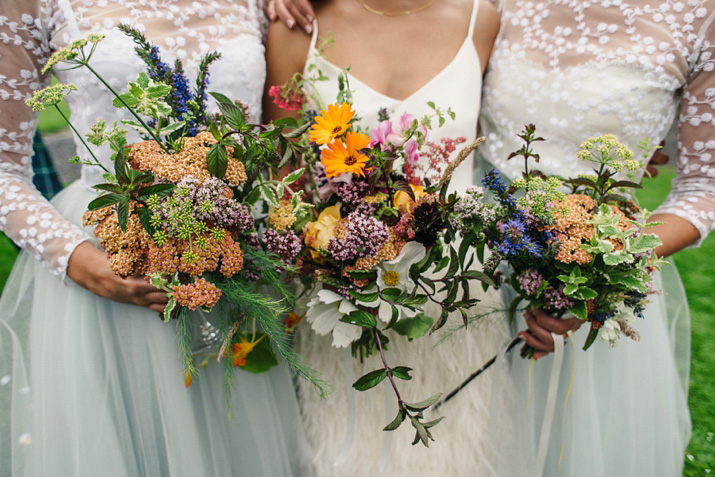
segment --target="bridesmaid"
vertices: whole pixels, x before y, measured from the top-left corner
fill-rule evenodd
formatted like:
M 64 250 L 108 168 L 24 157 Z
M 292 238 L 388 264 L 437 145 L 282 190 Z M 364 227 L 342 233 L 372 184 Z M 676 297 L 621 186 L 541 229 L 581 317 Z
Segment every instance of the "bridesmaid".
M 542 0 L 538 1 L 501 0 L 502 25 L 485 79 L 481 124 L 488 146 L 480 149 L 487 167 L 496 166 L 512 179 L 518 177 L 520 165 L 505 159 L 521 145 L 516 135 L 526 123 L 536 123 L 538 134 L 548 140 L 534 147 L 540 158 L 539 169 L 546 173 L 566 175 L 589 173 L 589 166 L 575 158 L 580 143 L 589 137 L 612 133 L 636 152 L 636 144 L 645 138 L 660 144 L 674 119 L 678 126 L 677 172 L 670 195 L 651 218 L 665 223 L 650 229 L 664 241 L 656 252 L 663 257 L 704 240 L 715 225 L 715 169 L 711 166 L 715 145 L 715 82 L 713 53 L 715 49 L 715 2 L 708 0 L 681 2 L 641 0 L 607 2 Z M 554 338 L 579 325 L 579 321 L 557 320 L 538 310 L 529 311 L 519 326 L 529 330 L 518 334 L 538 350 L 539 361 L 533 365 L 532 403 L 527 403 L 529 363 L 514 357 L 510 366 L 517 398 L 512 429 L 498 434 L 509 437 L 502 447 L 516 458 L 504 461 L 499 475 L 523 475 L 525 467 L 533 474 L 573 476 L 681 475 L 690 429 L 687 401 L 689 354 L 688 308 L 675 267 L 666 267 L 656 280 L 663 294 L 651 296 L 651 303 L 636 326 L 642 337 L 640 343 L 622 339 L 614 349 L 599 341 L 585 353 L 581 349 L 587 326 L 576 332 L 576 347 L 567 344 L 562 366 L 552 372 Z M 547 405 L 545 400 L 551 379 L 559 379 L 557 400 Z M 553 422 L 543 422 L 546 409 L 555 409 Z M 567 402 L 572 362 L 574 366 L 573 386 Z

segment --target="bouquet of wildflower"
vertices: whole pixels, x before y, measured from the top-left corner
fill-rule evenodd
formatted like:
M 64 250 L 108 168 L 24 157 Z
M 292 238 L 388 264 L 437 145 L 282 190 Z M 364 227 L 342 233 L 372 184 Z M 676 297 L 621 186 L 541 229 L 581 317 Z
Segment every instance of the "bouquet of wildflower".
M 118 276 L 140 275 L 165 292 L 170 300 L 163 313 L 164 319 L 178 318 L 180 346 L 186 361 L 186 386 L 196 371 L 194 360 L 197 350 L 191 336 L 196 334 L 189 310 L 210 310 L 219 305 L 221 312 L 214 324 L 202 319 L 200 350 L 213 349 L 206 357 L 227 358 L 227 366 L 239 366 L 251 372 L 262 372 L 277 364 L 276 351 L 300 374 L 317 383 L 310 370 L 302 366 L 287 340 L 287 327 L 280 316 L 292 307 L 294 297 L 279 274 L 290 266 L 290 259 L 268 246 L 275 231 L 268 222 L 264 241 L 258 232 L 262 222 L 254 217 L 253 210 L 264 201 L 275 205 L 300 172 L 276 181 L 270 178 L 281 157 L 276 151 L 286 149 L 290 139 L 278 125 L 250 125 L 247 107 L 218 93 L 211 93 L 219 108 L 216 114 L 207 113 L 208 66 L 220 56 L 212 52 L 201 60 L 195 88 L 191 88 L 179 61 L 172 67 L 161 60 L 159 50 L 140 33 L 123 25 L 121 29 L 133 38 L 148 69 L 122 93 L 115 92 L 91 66 L 90 60 L 102 35 L 92 35 L 53 55 L 45 69 L 87 67 L 114 94 L 115 107 L 128 109 L 134 119 L 122 121 L 123 125 L 137 129 L 146 140 L 128 145 L 125 130 L 115 122 L 110 128 L 102 119 L 95 124 L 85 140 L 96 146 L 110 144 L 114 169 L 106 168 L 87 146 L 92 159 L 79 162 L 104 168 L 106 182 L 94 187 L 103 193 L 89 204 L 83 223 L 93 227 L 101 248 L 107 252 L 112 269 Z M 59 84 L 39 92 L 27 103 L 36 110 L 59 103 L 74 86 Z M 286 201 L 292 215 L 301 215 L 307 207 L 294 192 Z M 259 285 L 267 285 L 277 292 L 277 298 L 256 291 Z
M 645 232 L 647 228 L 658 223 L 645 223 L 650 213 L 640 208 L 623 191 L 641 186 L 631 180 L 621 180 L 615 177 L 620 171 L 628 171 L 630 176 L 642 166 L 629 149 L 611 135 L 590 139 L 582 144 L 578 159 L 595 163 L 594 174 L 567 180 L 556 177 L 549 177 L 528 169 L 529 158 L 540 159 L 530 150 L 532 142 L 544 140 L 534 136 L 534 126 L 528 126 L 520 137 L 526 142 L 521 150 L 509 156 L 524 156 L 525 173 L 508 188 L 496 170 L 488 171 L 482 183 L 496 198 L 497 204 L 485 202 L 483 189 L 474 187 L 455 206 L 455 224 L 466 240 L 475 243 L 487 243 L 493 251 L 485 266 L 485 272 L 495 277 L 497 264 L 503 261 L 509 264 L 510 271 L 504 280 L 519 294 L 510 307 L 512 315 L 522 300 L 560 317 L 572 315 L 590 323 L 591 327 L 584 349 L 588 348 L 598 336 L 613 346 L 622 334 L 638 341 L 639 336 L 633 325 L 636 315 L 640 317 L 652 288 L 653 273 L 664 263 L 654 256 L 654 249 L 661 244 L 657 236 Z M 649 151 L 647 140 L 642 146 Z
M 290 246 L 280 245 L 281 251 L 290 249 L 309 300 L 305 319 L 319 335 L 332 335 L 334 347 L 350 347 L 357 358 L 379 353 L 384 366 L 361 377 L 352 386 L 364 392 L 388 378 L 397 397 L 399 409 L 397 416 L 384 430 L 394 430 L 408 419 L 416 430 L 415 442 L 426 444 L 432 437 L 429 429 L 440 421 L 422 422 L 422 412 L 439 399 L 439 394 L 416 404 L 401 400 L 396 379 L 411 380 L 410 367 L 388 365 L 384 351 L 390 341 L 387 329 L 414 339 L 444 325 L 450 313 L 460 312 L 467 321 L 465 310 L 479 301 L 468 292 L 473 279 L 491 283 L 486 274 L 470 268 L 473 257 L 466 243 L 456 249 L 450 219 L 456 195 L 447 196 L 447 188 L 452 171 L 479 145 L 479 140 L 462 150 L 453 162 L 433 171 L 439 174 L 434 181 L 418 175 L 417 159 L 422 155 L 447 157 L 463 139 L 445 141 L 437 146 L 428 139 L 432 120 L 444 122 L 451 111 L 444 112 L 433 106 L 435 114 L 419 120 L 408 113 L 393 121 L 386 117 L 369 135 L 359 128 L 348 90 L 346 85 L 338 102 L 330 105 L 318 114 L 308 113 L 309 122 L 298 128 L 304 131 L 303 180 L 296 184 L 313 204 L 313 218 L 291 222 L 283 240 L 290 236 Z M 278 105 L 289 102 L 305 104 L 293 90 L 275 89 Z M 272 211 L 268 222 L 282 222 L 286 214 L 281 206 Z

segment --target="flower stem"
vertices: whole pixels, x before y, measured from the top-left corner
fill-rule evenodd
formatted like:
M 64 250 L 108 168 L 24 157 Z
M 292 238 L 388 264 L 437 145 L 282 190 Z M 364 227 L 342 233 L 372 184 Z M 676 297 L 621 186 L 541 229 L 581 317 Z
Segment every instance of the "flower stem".
M 156 135 L 155 133 L 144 121 L 120 96 L 97 72 L 87 63 L 84 64 L 102 83 L 129 111 L 134 117 L 145 129 L 149 134 L 161 147 L 168 155 L 169 153 L 167 148 Z
M 402 407 L 403 402 L 391 372 L 391 368 L 387 363 L 377 328 L 373 328 L 373 331 L 377 340 L 377 344 L 382 362 L 387 374 L 387 376 L 397 397 L 400 407 Z
M 66 122 L 75 134 L 80 140 L 92 157 L 97 165 L 102 168 L 105 172 L 109 173 L 110 171 L 105 168 L 97 158 L 92 151 L 89 146 L 85 141 L 81 134 L 79 133 L 71 122 L 69 118 L 64 114 L 57 104 L 54 104 L 54 106 L 62 117 Z

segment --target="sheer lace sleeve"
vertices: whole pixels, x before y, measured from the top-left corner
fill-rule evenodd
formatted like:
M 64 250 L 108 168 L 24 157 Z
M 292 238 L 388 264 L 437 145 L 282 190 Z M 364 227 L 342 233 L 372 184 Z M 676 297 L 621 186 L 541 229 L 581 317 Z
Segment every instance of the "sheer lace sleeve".
M 0 229 L 21 247 L 36 257 L 54 274 L 64 277 L 69 258 L 76 246 L 89 238 L 84 231 L 63 218 L 41 195 L 32 184 L 32 139 L 37 121 L 36 115 L 23 103 L 36 90 L 44 86 L 49 79 L 41 76 L 40 71 L 51 52 L 49 46 L 53 22 L 58 18 L 54 14 L 54 6 L 51 0 L 17 1 L 3 2 L 0 22 Z
M 684 88 L 680 105 L 677 173 L 672 185 L 671 193 L 656 212 L 673 214 L 689 221 L 699 230 L 701 239 L 694 245 L 699 245 L 715 227 L 715 57 L 715 13 L 711 11 L 709 17 L 704 23 L 695 42 L 687 83 Z

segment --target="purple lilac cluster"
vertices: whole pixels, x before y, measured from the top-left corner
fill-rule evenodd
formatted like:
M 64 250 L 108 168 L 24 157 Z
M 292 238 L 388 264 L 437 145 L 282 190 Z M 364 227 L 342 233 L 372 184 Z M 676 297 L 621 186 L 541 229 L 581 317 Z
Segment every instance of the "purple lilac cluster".
M 451 219 L 452 225 L 463 233 L 470 231 L 474 225 L 483 225 L 493 223 L 496 219 L 496 214 L 492 205 L 483 201 L 484 191 L 482 187 L 472 186 L 466 190 L 465 195 L 458 200 L 454 208 L 455 215 Z
M 544 279 L 543 275 L 538 270 L 531 268 L 517 276 L 517 280 L 521 289 L 529 296 L 536 296 L 542 286 Z
M 212 177 L 203 181 L 200 187 L 196 188 L 193 199 L 195 205 L 194 210 L 194 215 L 199 219 L 206 222 L 213 222 L 222 227 L 226 228 L 235 229 L 241 232 L 246 232 L 254 228 L 254 221 L 249 208 L 227 196 L 226 193 L 228 190 L 225 184 L 220 180 L 214 177 Z M 202 210 L 201 204 L 210 203 L 214 206 L 209 213 Z M 187 178 L 178 183 L 181 185 Z M 188 178 L 191 181 L 196 179 Z
M 565 284 L 561 283 L 557 288 L 549 287 L 545 290 L 543 295 L 545 299 L 548 306 L 556 310 L 565 310 L 573 306 L 574 304 L 573 300 L 572 300 L 564 294 Z
M 154 212 L 163 220 L 168 232 L 173 235 L 179 232 L 180 223 L 176 223 L 183 213 L 188 212 L 196 220 L 206 223 L 211 223 L 224 228 L 236 230 L 243 233 L 254 228 L 254 221 L 250 211 L 246 206 L 229 198 L 226 192 L 230 191 L 223 182 L 216 178 L 210 178 L 201 183 L 196 179 L 190 176 L 182 179 L 170 197 L 164 199 Z
M 354 210 L 354 212 L 361 215 L 370 216 L 374 215 L 378 208 L 379 204 L 373 203 L 361 202 Z
M 338 183 L 335 189 L 336 193 L 345 204 L 356 205 L 361 202 L 369 185 L 367 182 L 354 180 L 352 182 L 346 183 Z
M 346 261 L 355 259 L 359 257 L 372 257 L 376 256 L 381 245 L 389 239 L 389 229 L 385 224 L 374 218 L 354 212 L 349 214 L 346 220 L 347 235 L 342 239 L 335 237 L 330 238 L 328 249 L 334 259 L 341 261 Z
M 267 229 L 263 236 L 263 240 L 268 250 L 282 258 L 285 262 L 291 262 L 300 253 L 302 246 L 300 238 L 291 230 L 282 235 L 274 229 Z

